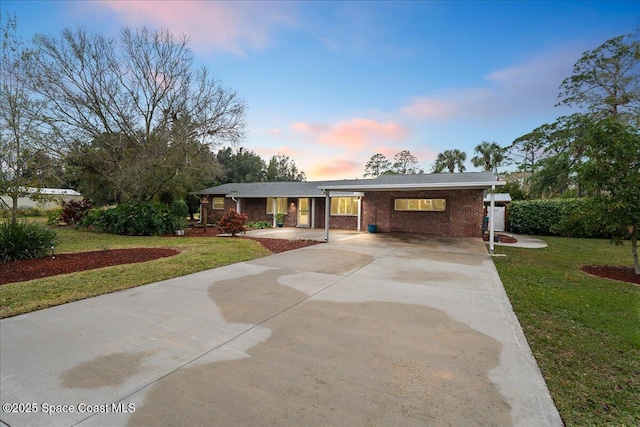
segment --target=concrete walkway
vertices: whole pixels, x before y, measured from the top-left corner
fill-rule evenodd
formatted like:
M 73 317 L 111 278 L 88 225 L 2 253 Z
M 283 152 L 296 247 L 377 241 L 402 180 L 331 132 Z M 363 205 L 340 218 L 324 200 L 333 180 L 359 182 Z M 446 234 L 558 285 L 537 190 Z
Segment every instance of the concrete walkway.
M 79 426 L 284 425 L 288 426 L 431 425 L 558 426 L 562 424 L 482 239 L 454 239 L 344 232 L 330 242 L 81 301 L 0 321 L 0 399 L 4 407 L 0 417 L 8 426 Z

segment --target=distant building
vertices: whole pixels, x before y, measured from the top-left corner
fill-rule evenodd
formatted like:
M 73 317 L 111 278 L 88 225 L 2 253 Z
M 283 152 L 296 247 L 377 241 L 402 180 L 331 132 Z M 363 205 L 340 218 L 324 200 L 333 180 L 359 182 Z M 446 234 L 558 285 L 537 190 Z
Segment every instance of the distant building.
M 71 189 L 34 188 L 29 188 L 25 191 L 30 195 L 18 198 L 18 208 L 37 207 L 43 209 L 47 209 L 59 207 L 62 201 L 75 200 L 80 200 L 84 197 L 78 192 Z M 2 207 L 6 207 L 5 204 L 11 207 L 13 202 L 11 197 L 3 194 L 0 198 L 4 203 L 0 204 Z

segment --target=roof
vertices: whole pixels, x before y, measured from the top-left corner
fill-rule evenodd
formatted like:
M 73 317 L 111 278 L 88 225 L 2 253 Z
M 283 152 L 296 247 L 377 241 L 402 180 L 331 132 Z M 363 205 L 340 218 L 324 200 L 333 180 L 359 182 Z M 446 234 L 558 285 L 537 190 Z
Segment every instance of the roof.
M 325 190 L 344 190 L 348 189 L 352 191 L 382 191 L 405 190 L 433 190 L 456 189 L 486 189 L 492 186 L 504 186 L 505 182 L 497 180 L 495 176 L 492 172 L 472 172 L 468 173 L 443 173 L 400 175 L 382 175 L 373 180 L 357 180 L 353 182 L 342 184 L 338 182 L 333 182 L 320 187 Z
M 503 203 L 511 202 L 512 201 L 511 197 L 509 193 L 494 193 L 494 202 Z M 484 198 L 484 202 L 490 202 L 490 196 L 488 193 Z
M 324 191 L 339 192 L 383 191 L 402 190 L 431 190 L 454 189 L 487 189 L 493 185 L 502 186 L 506 182 L 498 181 L 491 172 L 474 172 L 470 173 L 447 173 L 403 175 L 383 175 L 373 179 L 337 180 L 330 181 L 288 182 L 229 183 L 194 192 L 199 195 L 217 195 L 229 197 L 250 198 L 281 197 L 325 197 Z
M 54 195 L 80 196 L 82 194 L 72 189 L 65 189 L 43 188 L 38 188 L 30 187 L 26 189 L 27 193 L 31 194 Z

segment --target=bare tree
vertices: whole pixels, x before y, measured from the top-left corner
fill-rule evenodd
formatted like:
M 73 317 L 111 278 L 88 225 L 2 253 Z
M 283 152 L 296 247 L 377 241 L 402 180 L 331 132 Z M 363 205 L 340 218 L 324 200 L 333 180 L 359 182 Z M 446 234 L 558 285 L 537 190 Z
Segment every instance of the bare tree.
M 28 82 L 34 73 L 34 65 L 35 53 L 16 35 L 17 20 L 8 16 L 6 22 L 1 26 L 2 34 L 2 48 L 0 62 L 0 194 L 8 195 L 12 200 L 10 208 L 12 222 L 16 220 L 18 198 L 34 194 L 28 191 L 30 187 L 38 188 L 42 177 L 46 172 L 51 158 L 45 154 L 46 139 L 41 118 L 44 102 Z
M 167 31 L 133 30 L 125 27 L 117 40 L 83 29 L 63 31 L 59 37 L 36 35 L 34 41 L 39 51 L 37 82 L 51 107 L 49 117 L 61 140 L 78 153 L 76 168 L 90 169 L 83 162 L 93 156 L 112 165 L 106 169 L 96 168 L 92 173 L 101 174 L 104 182 L 113 187 L 113 193 L 123 200 L 146 200 L 171 186 L 179 175 L 210 168 L 200 160 L 215 161 L 211 149 L 225 143 L 234 144 L 243 138 L 245 125 L 245 104 L 235 91 L 226 88 L 209 74 L 206 68 L 194 69 L 194 60 L 186 37 L 177 39 Z

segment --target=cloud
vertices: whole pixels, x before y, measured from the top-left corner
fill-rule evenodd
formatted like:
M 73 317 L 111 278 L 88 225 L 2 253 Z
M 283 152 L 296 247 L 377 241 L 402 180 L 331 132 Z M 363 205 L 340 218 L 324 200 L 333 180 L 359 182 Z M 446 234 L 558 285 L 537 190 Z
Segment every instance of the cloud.
M 183 1 L 135 1 L 105 0 L 98 3 L 117 13 L 127 25 L 136 26 L 144 25 L 157 28 L 167 29 L 176 35 L 184 34 L 190 38 L 194 50 L 202 52 L 224 51 L 242 55 L 249 50 L 262 50 L 270 44 L 274 31 L 280 27 L 293 26 L 295 22 L 295 13 L 291 3 L 254 2 Z
M 368 145 L 388 141 L 398 141 L 406 139 L 410 136 L 410 132 L 408 128 L 397 122 L 392 121 L 382 122 L 371 119 L 359 118 L 355 118 L 349 120 L 341 121 L 331 124 L 322 123 L 310 124 L 302 122 L 297 122 L 290 125 L 290 129 L 295 137 L 301 138 L 309 142 L 319 143 L 323 145 L 343 147 L 350 150 L 359 150 Z
M 314 163 L 307 173 L 308 177 L 314 180 L 317 179 L 350 179 L 362 175 L 363 168 L 363 164 L 334 157 L 328 159 L 324 164 Z
M 485 83 L 479 86 L 462 88 L 449 88 L 425 97 L 415 97 L 399 110 L 401 116 L 412 119 L 437 121 L 457 119 L 468 120 L 488 120 L 507 119 L 526 116 L 551 109 L 557 102 L 558 88 L 563 79 L 572 74 L 572 67 L 582 51 L 579 46 L 566 46 L 553 52 L 534 57 L 523 63 L 489 73 L 485 77 Z

